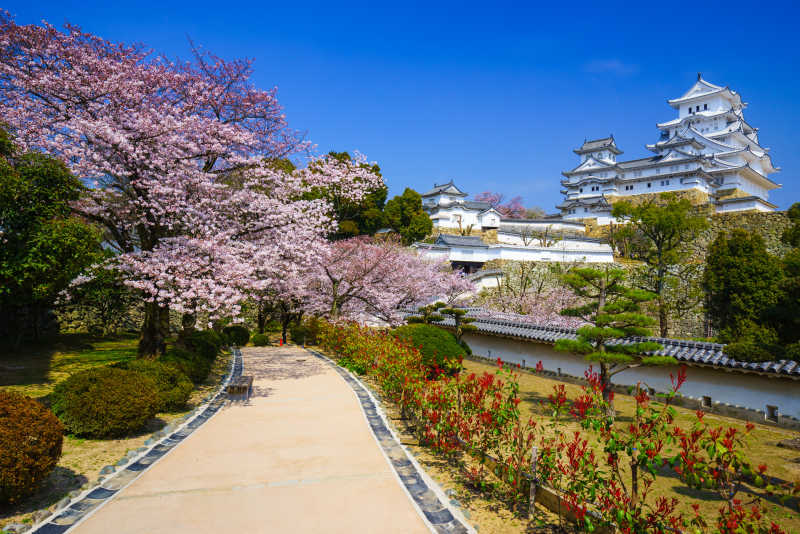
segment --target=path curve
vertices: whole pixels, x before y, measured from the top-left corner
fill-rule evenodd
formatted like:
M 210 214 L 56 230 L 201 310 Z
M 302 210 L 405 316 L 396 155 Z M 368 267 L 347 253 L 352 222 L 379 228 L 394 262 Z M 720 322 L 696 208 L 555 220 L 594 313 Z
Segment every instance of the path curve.
M 297 347 L 244 348 L 244 374 L 254 376 L 254 393 L 249 402 L 232 402 L 113 499 L 70 531 L 82 534 L 117 533 L 280 532 L 341 532 L 422 533 L 431 532 L 401 485 L 371 433 L 352 389 L 328 363 Z

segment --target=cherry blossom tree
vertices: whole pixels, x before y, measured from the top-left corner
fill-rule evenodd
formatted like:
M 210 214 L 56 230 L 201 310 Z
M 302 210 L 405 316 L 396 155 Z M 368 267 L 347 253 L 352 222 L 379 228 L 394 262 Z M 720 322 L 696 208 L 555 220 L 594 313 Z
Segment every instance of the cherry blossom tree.
M 308 144 L 288 127 L 274 90 L 260 90 L 251 84 L 252 60 L 227 61 L 194 47 L 192 62 L 171 61 L 140 46 L 110 42 L 67 24 L 63 31 L 49 25 L 17 25 L 5 11 L 0 17 L 0 111 L 21 148 L 46 152 L 63 159 L 73 172 L 90 182 L 91 190 L 74 210 L 104 228 L 108 245 L 119 253 L 113 264 L 126 274 L 126 282 L 146 295 L 145 316 L 139 350 L 143 356 L 164 351 L 170 308 L 192 315 L 201 310 L 212 315 L 233 314 L 248 291 L 269 279 L 269 271 L 285 273 L 286 263 L 311 261 L 335 223 L 330 205 L 321 199 L 307 200 L 302 196 L 318 187 L 330 187 L 357 200 L 383 181 L 366 167 L 321 159 L 302 169 L 286 172 L 271 162 L 308 149 Z
M 511 262 L 503 267 L 503 274 L 496 287 L 483 290 L 476 300 L 476 304 L 485 308 L 493 314 L 535 324 L 566 327 L 578 327 L 586 323 L 582 319 L 560 315 L 562 309 L 578 305 L 579 301 L 577 297 L 560 283 L 559 278 L 565 267 L 561 265 L 537 262 Z
M 374 241 L 363 236 L 331 243 L 323 254 L 323 259 L 310 286 L 312 290 L 313 306 L 317 314 L 333 318 L 346 317 L 360 319 L 376 318 L 392 324 L 400 322 L 403 309 L 422 304 L 440 296 L 449 301 L 453 294 L 462 294 L 472 289 L 472 284 L 461 273 L 450 270 L 444 263 L 427 261 L 412 250 L 402 247 L 396 240 Z
M 500 213 L 503 217 L 515 219 L 521 219 L 526 217 L 527 210 L 522 203 L 522 196 L 516 196 L 504 203 L 503 201 L 505 198 L 503 194 L 489 191 L 486 191 L 475 195 L 475 200 L 487 202 Z

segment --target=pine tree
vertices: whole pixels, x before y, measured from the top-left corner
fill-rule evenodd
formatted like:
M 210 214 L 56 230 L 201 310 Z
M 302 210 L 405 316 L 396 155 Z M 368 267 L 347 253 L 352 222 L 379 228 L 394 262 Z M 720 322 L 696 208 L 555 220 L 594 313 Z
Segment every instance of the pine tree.
M 476 319 L 467 317 L 466 318 L 467 310 L 460 308 L 447 307 L 449 308 L 441 308 L 440 313 L 451 317 L 454 319 L 455 327 L 455 333 L 459 343 L 463 344 L 462 339 L 464 333 L 477 330 L 477 327 L 471 324 Z
M 429 305 L 423 306 L 417 309 L 418 315 L 407 317 L 407 323 L 411 324 L 416 323 L 431 324 L 435 322 L 441 321 L 445 318 L 438 311 L 447 305 L 442 302 L 437 302 Z
M 555 348 L 560 351 L 584 355 L 587 361 L 599 363 L 601 381 L 604 387 L 603 395 L 613 411 L 610 389 L 612 376 L 631 368 L 647 365 L 664 365 L 677 363 L 674 358 L 652 354 L 663 347 L 659 344 L 651 341 L 623 342 L 625 338 L 636 336 L 646 337 L 652 334 L 648 328 L 656 321 L 641 312 L 641 304 L 652 300 L 656 297 L 653 293 L 628 287 L 625 283 L 625 272 L 619 269 L 607 267 L 603 268 L 576 268 L 561 277 L 564 284 L 574 292 L 585 304 L 562 310 L 561 315 L 583 318 L 589 324 L 578 329 L 578 339 L 564 339 L 557 341 Z

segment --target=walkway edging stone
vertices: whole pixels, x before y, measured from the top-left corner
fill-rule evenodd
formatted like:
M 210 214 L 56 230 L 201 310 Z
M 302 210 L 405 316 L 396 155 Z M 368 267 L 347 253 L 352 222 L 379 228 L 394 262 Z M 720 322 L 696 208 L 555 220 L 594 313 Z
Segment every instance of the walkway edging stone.
M 231 360 L 228 372 L 224 375 L 217 390 L 205 398 L 205 402 L 181 419 L 179 424 L 171 423 L 154 433 L 134 455 L 127 456 L 113 467 L 114 471 L 107 477 L 101 477 L 94 486 L 86 490 L 45 518 L 28 532 L 42 534 L 62 534 L 76 526 L 112 499 L 121 491 L 137 479 L 150 467 L 155 464 L 218 412 L 225 403 L 225 389 L 231 380 L 241 375 L 243 367 L 242 354 L 240 348 L 232 348 Z M 110 466 L 106 466 L 100 471 L 107 471 Z
M 329 364 L 350 386 L 357 398 L 372 434 L 393 472 L 425 523 L 432 531 L 440 534 L 449 533 L 467 533 L 474 534 L 478 532 L 466 520 L 462 512 L 453 507 L 445 493 L 422 468 L 414 457 L 400 442 L 398 437 L 392 428 L 379 402 L 368 387 L 356 376 L 336 363 L 330 358 L 314 350 L 304 347 L 309 353 Z

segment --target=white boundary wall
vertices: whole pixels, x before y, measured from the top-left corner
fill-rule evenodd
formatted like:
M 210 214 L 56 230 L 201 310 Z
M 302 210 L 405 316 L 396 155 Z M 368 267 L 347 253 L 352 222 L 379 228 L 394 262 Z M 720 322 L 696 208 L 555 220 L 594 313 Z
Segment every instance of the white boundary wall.
M 755 410 L 765 410 L 767 405 L 777 406 L 780 413 L 800 419 L 800 381 L 784 377 L 753 374 L 734 371 L 727 371 L 722 368 L 687 366 L 687 381 L 679 392 L 684 396 L 698 398 L 709 396 L 713 402 L 727 403 Z M 475 355 L 521 364 L 532 368 L 541 360 L 545 370 L 555 372 L 560 368 L 562 373 L 582 377 L 589 364 L 576 355 L 557 352 L 551 345 L 534 341 L 525 341 L 473 333 L 467 333 L 463 336 Z M 613 383 L 621 385 L 634 385 L 639 381 L 658 391 L 668 391 L 671 387 L 669 374 L 677 374 L 677 366 L 638 368 L 619 373 L 612 378 Z

